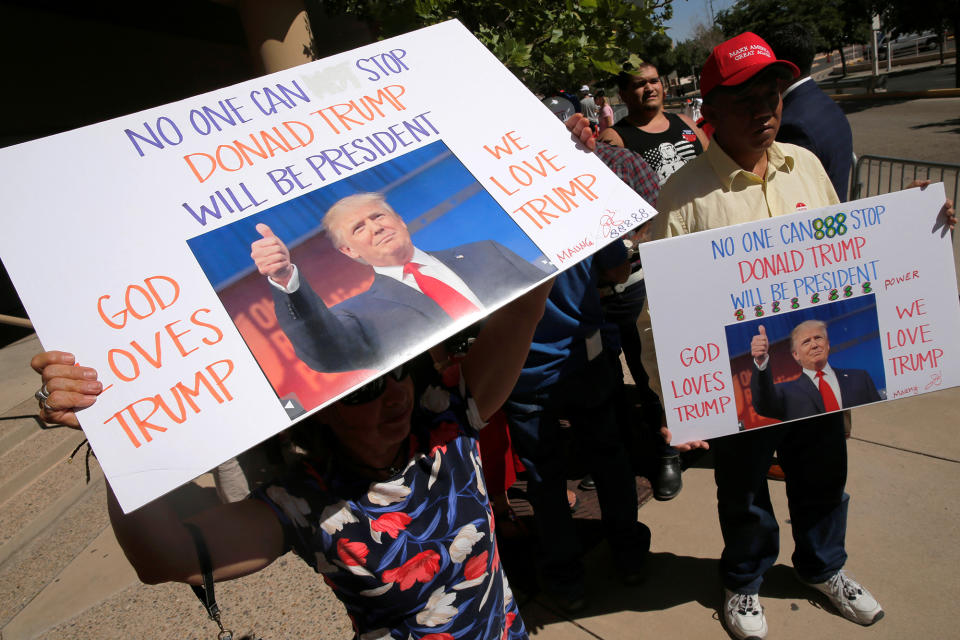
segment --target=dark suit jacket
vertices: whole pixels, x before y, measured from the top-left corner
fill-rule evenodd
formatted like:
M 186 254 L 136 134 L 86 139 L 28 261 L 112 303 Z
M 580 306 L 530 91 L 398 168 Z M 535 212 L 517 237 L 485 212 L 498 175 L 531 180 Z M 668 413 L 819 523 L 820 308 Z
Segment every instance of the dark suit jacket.
M 754 368 L 751 380 L 752 403 L 756 411 L 761 415 L 782 420 L 790 420 L 818 415 L 825 411 L 822 398 L 818 388 L 808 376 L 802 373 L 798 378 L 774 385 L 769 364 L 765 371 L 759 371 Z M 858 369 L 843 369 L 833 368 L 839 383 L 843 409 L 881 400 L 872 380 L 866 371 Z
M 392 278 L 377 274 L 368 290 L 329 308 L 302 277 L 298 291 L 290 295 L 272 286 L 276 313 L 281 327 L 291 341 L 299 358 L 318 371 L 345 371 L 378 367 L 385 358 L 410 347 L 452 323 L 451 318 L 431 298 Z M 548 273 L 529 263 L 495 241 L 479 241 L 451 249 L 430 253 L 457 274 L 485 306 L 496 304 L 518 289 L 526 287 L 544 278 Z
M 848 200 L 847 192 L 853 152 L 851 129 L 845 115 L 838 105 L 811 80 L 800 84 L 784 98 L 782 118 L 777 140 L 801 146 L 811 151 L 819 158 L 831 180 L 841 202 Z

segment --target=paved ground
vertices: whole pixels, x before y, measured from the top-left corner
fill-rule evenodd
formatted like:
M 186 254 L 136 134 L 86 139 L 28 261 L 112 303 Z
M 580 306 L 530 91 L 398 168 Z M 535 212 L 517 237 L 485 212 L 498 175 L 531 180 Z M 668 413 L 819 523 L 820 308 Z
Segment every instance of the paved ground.
M 869 154 L 908 158 L 925 161 L 955 163 L 960 162 L 960 98 L 940 98 L 936 99 L 900 100 L 878 102 L 842 102 L 853 131 L 855 152 L 859 155 Z

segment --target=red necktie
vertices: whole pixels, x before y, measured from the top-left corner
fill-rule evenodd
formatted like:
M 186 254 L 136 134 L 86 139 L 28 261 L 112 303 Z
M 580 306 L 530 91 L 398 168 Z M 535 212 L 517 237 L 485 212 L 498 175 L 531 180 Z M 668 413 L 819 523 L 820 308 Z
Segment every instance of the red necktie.
M 822 370 L 817 370 L 816 377 L 818 378 L 819 390 L 822 397 L 825 409 L 825 412 L 835 411 L 840 409 L 837 399 L 832 389 L 825 379 L 824 374 Z
M 410 262 L 403 267 L 403 275 L 412 274 L 416 283 L 422 292 L 433 300 L 449 315 L 455 319 L 477 310 L 476 306 L 468 299 L 453 288 L 436 278 L 420 273 L 421 264 Z

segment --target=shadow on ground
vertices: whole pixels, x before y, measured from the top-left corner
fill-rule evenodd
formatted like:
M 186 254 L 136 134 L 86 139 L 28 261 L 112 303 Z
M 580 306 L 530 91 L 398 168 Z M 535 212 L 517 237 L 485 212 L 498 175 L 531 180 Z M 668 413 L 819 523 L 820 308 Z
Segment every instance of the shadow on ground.
M 960 118 L 954 118 L 952 119 L 945 120 L 938 122 L 934 122 L 916 125 L 911 126 L 911 129 L 940 128 L 945 128 L 954 127 L 942 133 L 960 133 Z

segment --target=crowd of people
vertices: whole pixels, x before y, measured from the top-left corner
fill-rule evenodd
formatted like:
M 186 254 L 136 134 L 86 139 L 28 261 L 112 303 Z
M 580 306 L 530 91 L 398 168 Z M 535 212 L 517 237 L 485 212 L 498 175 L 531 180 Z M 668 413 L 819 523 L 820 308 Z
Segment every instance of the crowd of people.
M 784 472 L 798 578 L 826 596 L 842 617 L 869 626 L 884 616 L 878 600 L 844 571 L 848 496 L 843 409 L 880 398 L 849 385 L 859 374 L 829 367 L 827 326 L 816 322 L 798 326 L 790 340 L 792 354 L 804 371 L 795 392 L 771 381 L 766 334 L 757 334 L 752 344 L 759 411 L 788 423 L 706 442 L 672 443 L 661 406 L 659 377 L 636 244 L 838 203 L 845 197 L 852 153 L 851 131 L 842 112 L 808 79 L 814 50 L 808 32 L 791 28 L 770 36 L 773 45 L 749 32 L 716 46 L 701 75 L 702 113 L 712 136 L 686 116 L 667 113 L 658 70 L 648 63 L 621 72 L 616 81 L 628 114 L 617 123 L 603 93 L 582 87 L 579 113 L 566 120 L 574 138 L 591 148 L 605 164 L 660 212 L 645 228 L 615 242 L 489 315 L 469 339 L 446 343 L 366 384 L 298 424 L 288 435 L 300 453 L 283 475 L 255 488 L 248 498 L 222 504 L 181 521 L 164 498 L 125 515 L 110 492 L 108 508 L 116 535 L 143 582 L 205 582 L 192 529 L 207 542 L 214 580 L 236 578 L 259 570 L 290 550 L 319 572 L 343 602 L 361 640 L 526 638 L 527 632 L 501 562 L 497 539 L 513 521 L 506 491 L 521 469 L 532 509 L 541 584 L 567 612 L 585 607 L 584 568 L 567 492 L 568 462 L 575 455 L 595 487 L 617 574 L 627 585 L 644 578 L 651 530 L 638 520 L 636 466 L 625 443 L 636 440 L 654 462 L 646 469 L 659 500 L 675 499 L 681 489 L 681 453 L 709 447 L 713 452 L 722 543 L 720 556 L 721 620 L 735 639 L 764 638 L 769 630 L 759 598 L 763 576 L 778 558 L 779 535 L 766 480 L 775 453 Z M 481 252 L 499 275 L 477 277 L 438 253 L 414 248 L 402 220 L 379 194 L 362 194 L 335 204 L 323 225 L 338 250 L 375 268 L 376 304 L 357 297 L 328 309 L 300 278 L 286 246 L 264 225 L 250 252 L 261 274 L 270 281 L 278 315 L 300 358 L 319 371 L 348 370 L 371 365 L 415 331 L 430 331 L 429 322 L 400 315 L 420 306 L 419 316 L 453 318 L 491 303 L 484 284 L 512 278 L 522 287 L 545 275 L 496 243 L 457 247 L 452 254 Z M 77 412 L 93 404 L 102 388 L 93 369 L 76 365 L 70 353 L 51 351 L 36 355 L 31 364 L 43 378 L 38 396 L 43 419 L 77 427 Z M 623 352 L 638 392 L 627 397 L 620 360 Z M 628 421 L 632 403 L 640 403 L 640 426 Z M 951 227 L 956 221 L 949 201 L 940 214 Z M 335 334 L 337 349 L 316 337 Z M 809 396 L 807 409 L 791 393 Z

